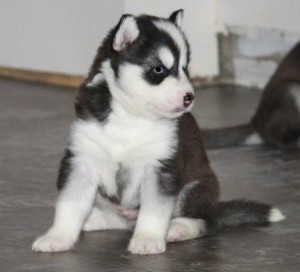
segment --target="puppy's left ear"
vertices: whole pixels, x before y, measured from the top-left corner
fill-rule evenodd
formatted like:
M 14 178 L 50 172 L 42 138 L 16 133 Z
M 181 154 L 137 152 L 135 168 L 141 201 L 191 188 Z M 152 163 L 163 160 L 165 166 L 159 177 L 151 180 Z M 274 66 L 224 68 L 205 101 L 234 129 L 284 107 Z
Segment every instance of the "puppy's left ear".
M 178 9 L 180 10 L 175 11 L 170 15 L 169 20 L 175 24 L 180 28 L 181 28 L 183 19 L 183 15 L 184 11 L 183 9 Z
M 138 37 L 140 32 L 137 23 L 135 16 L 127 14 L 126 14 L 121 17 L 121 18 L 117 27 L 117 30 L 115 35 L 113 44 L 113 48 L 115 51 L 119 51 L 123 50 L 126 46 L 134 42 Z

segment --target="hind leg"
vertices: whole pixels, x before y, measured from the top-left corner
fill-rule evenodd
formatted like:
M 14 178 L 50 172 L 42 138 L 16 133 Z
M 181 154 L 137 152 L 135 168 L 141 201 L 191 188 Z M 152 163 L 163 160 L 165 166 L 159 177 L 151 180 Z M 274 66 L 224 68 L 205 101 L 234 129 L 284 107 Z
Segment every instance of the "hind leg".
M 192 239 L 202 236 L 207 233 L 207 229 L 213 227 L 217 211 L 218 184 L 215 175 L 211 172 L 207 171 L 205 177 L 188 184 L 183 188 L 178 197 L 173 214 L 173 218 L 170 223 L 168 233 L 166 238 L 168 242 L 174 242 Z
M 172 218 L 169 228 L 168 233 L 166 238 L 167 242 L 176 242 L 193 239 L 202 236 L 206 233 L 206 225 L 204 220 L 200 219 L 188 218 L 182 217 L 178 217 L 173 219 Z

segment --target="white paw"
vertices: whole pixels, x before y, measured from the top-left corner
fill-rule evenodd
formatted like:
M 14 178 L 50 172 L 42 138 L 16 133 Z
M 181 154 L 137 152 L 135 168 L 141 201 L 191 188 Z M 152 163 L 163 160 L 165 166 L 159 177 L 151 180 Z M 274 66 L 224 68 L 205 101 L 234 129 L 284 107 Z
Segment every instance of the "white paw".
M 165 240 L 148 234 L 138 234 L 140 235 L 135 235 L 131 240 L 128 249 L 131 253 L 135 254 L 146 255 L 153 254 L 157 254 L 165 252 L 166 248 L 166 244 Z
M 169 242 L 175 242 L 185 240 L 188 235 L 189 231 L 189 229 L 186 225 L 182 224 L 178 223 L 180 224 L 172 224 L 169 229 L 166 240 Z
M 53 232 L 49 232 L 44 235 L 36 239 L 32 246 L 32 250 L 38 252 L 59 252 L 66 251 L 72 248 L 76 241 L 76 237 L 75 239 L 67 235 L 63 234 L 56 234 Z
M 170 226 L 168 232 L 166 240 L 169 242 L 177 242 L 186 240 L 193 239 L 202 235 L 205 234 L 206 230 L 205 223 L 204 221 L 200 219 L 182 218 L 176 218 L 171 220 Z

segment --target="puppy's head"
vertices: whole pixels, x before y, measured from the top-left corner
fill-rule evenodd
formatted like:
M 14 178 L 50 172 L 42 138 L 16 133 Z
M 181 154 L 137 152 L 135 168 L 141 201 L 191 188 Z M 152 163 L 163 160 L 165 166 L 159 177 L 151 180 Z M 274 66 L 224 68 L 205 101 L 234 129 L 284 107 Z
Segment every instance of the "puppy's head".
M 194 90 L 188 76 L 188 67 L 190 55 L 189 45 L 181 29 L 181 24 L 183 13 L 181 9 L 171 14 L 171 16 L 167 19 L 143 15 L 138 17 L 131 15 L 123 15 L 118 24 L 111 34 L 111 52 L 110 56 L 103 65 L 102 69 L 105 77 L 110 85 L 113 96 L 127 108 L 135 111 L 140 114 L 150 115 L 163 118 L 176 118 L 190 110 L 193 104 L 194 94 Z

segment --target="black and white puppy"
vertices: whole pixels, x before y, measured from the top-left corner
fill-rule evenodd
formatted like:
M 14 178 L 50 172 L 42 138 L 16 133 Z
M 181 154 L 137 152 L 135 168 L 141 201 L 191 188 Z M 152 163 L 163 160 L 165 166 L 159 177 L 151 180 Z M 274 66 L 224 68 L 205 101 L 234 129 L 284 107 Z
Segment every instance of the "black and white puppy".
M 219 189 L 216 177 L 211 169 L 196 122 L 189 112 L 193 104 L 194 91 L 188 76 L 188 67 L 190 55 L 189 45 L 180 27 L 183 11 L 175 11 L 168 19 L 143 15 L 138 17 L 124 14 L 118 24 L 108 35 L 99 49 L 88 76 L 80 88 L 76 104 L 76 119 L 72 125 L 69 144 L 61 164 L 58 181 L 59 192 L 53 225 L 46 234 L 38 238 L 33 245 L 33 251 L 50 252 L 58 252 L 70 249 L 78 239 L 81 230 L 88 231 L 111 229 L 128 229 L 134 227 L 134 233 L 127 250 L 136 254 L 152 254 L 164 252 L 166 248 L 166 243 L 196 238 L 204 234 L 211 228 L 215 227 L 245 225 L 263 225 L 284 219 L 280 211 L 265 204 L 237 201 L 218 203 Z M 138 220 L 132 220 L 136 215 Z
M 203 129 L 202 134 L 206 148 L 214 148 L 238 145 L 249 145 L 264 144 L 275 147 L 279 147 L 300 148 L 300 41 L 292 49 L 283 59 L 265 87 L 262 94 L 261 99 L 255 113 L 249 122 L 245 124 L 231 127 L 216 129 Z

